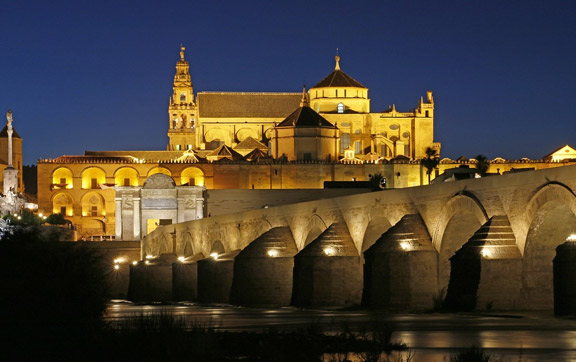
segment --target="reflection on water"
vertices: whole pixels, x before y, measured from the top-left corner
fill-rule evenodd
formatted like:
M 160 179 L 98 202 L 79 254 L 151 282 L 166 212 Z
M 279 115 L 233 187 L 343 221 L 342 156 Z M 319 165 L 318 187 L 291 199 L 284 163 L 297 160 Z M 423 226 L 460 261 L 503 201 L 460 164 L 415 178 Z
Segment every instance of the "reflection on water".
M 385 323 L 394 325 L 393 341 L 407 343 L 414 355 L 413 362 L 438 362 L 449 361 L 449 354 L 460 348 L 467 348 L 474 345 L 484 348 L 490 353 L 504 361 L 517 362 L 521 356 L 522 361 L 576 361 L 576 321 L 568 319 L 555 319 L 552 315 L 538 314 L 526 314 L 510 316 L 484 315 L 430 314 L 399 314 L 391 315 L 383 312 L 367 311 L 347 311 L 313 310 L 290 308 L 264 309 L 256 308 L 241 308 L 229 306 L 169 305 L 135 305 L 122 303 L 109 305 L 105 318 L 112 320 L 146 314 L 154 315 L 165 313 L 192 319 L 196 321 L 208 323 L 215 328 L 225 330 L 264 330 L 269 328 L 284 329 L 308 328 L 312 323 L 318 329 L 329 331 L 344 329 L 359 331 L 370 331 L 377 325 Z

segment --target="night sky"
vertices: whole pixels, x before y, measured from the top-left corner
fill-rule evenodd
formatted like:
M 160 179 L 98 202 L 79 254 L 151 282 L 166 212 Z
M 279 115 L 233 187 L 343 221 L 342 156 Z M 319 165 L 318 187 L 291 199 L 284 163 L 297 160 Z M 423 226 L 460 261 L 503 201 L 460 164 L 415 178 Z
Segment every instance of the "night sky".
M 185 45 L 195 91 L 301 91 L 302 84 L 313 86 L 333 70 L 336 47 L 340 49 L 341 69 L 368 87 L 372 111 L 382 111 L 393 103 L 400 112 L 413 108 L 428 89 L 433 91 L 436 104 L 435 139 L 442 143 L 442 156 L 453 158 L 483 154 L 491 158 L 540 158 L 566 143 L 576 147 L 576 1 L 545 0 L 361 1 L 129 1 L 109 0 L 88 1 L 2 0 L 0 7 L 0 109 L 14 111 L 14 127 L 24 139 L 24 164 L 34 164 L 38 158 L 50 158 L 65 154 L 81 154 L 86 150 L 166 149 L 168 120 L 167 110 L 180 42 Z

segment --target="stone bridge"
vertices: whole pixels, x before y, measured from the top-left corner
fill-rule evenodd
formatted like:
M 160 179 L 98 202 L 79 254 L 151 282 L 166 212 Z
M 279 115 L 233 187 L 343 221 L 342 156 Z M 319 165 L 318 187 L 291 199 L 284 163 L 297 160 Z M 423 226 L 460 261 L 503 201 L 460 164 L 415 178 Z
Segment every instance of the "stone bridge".
M 245 305 L 339 305 L 363 304 L 369 307 L 426 309 L 442 304 L 457 309 L 491 309 L 506 310 L 529 309 L 554 309 L 553 262 L 556 247 L 576 231 L 576 165 L 543 170 L 524 172 L 402 189 L 394 189 L 243 212 L 159 227 L 142 241 L 142 261 L 131 269 L 131 299 L 194 299 L 204 302 L 221 302 Z

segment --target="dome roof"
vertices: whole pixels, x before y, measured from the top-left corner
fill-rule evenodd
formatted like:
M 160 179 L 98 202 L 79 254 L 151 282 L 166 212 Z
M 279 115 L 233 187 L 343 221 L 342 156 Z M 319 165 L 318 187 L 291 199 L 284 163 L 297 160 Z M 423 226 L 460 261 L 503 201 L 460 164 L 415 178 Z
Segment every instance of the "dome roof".
M 333 87 L 349 87 L 362 88 L 367 89 L 367 88 L 350 76 L 344 72 L 340 70 L 340 66 L 339 63 L 340 57 L 336 55 L 336 65 L 334 71 L 332 72 L 312 88 Z

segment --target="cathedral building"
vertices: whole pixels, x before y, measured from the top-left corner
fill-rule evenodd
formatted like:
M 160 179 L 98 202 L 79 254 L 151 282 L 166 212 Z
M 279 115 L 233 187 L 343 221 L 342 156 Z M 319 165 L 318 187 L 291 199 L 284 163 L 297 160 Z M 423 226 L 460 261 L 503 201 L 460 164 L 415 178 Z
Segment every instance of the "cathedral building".
M 371 174 L 380 173 L 387 178 L 389 187 L 415 186 L 427 183 L 427 177 L 418 160 L 425 156 L 428 146 L 439 150 L 440 145 L 434 142 L 434 100 L 431 92 L 420 98 L 413 110 L 401 113 L 393 107 L 376 113 L 371 110 L 368 88 L 341 69 L 340 57 L 336 55 L 334 69 L 315 86 L 301 92 L 194 92 L 188 61 L 185 57 L 185 48 L 181 47 L 168 109 L 168 150 L 148 151 L 87 151 L 81 156 L 65 156 L 38 161 L 38 210 L 46 214 L 63 213 L 78 229 L 79 235 L 130 235 L 134 238 L 144 235 L 159 223 L 176 222 L 189 218 L 203 217 L 202 190 L 235 189 L 322 189 L 325 181 L 367 180 Z M 156 212 L 166 215 L 167 220 L 144 220 L 139 216 L 151 214 L 155 207 L 172 211 Z M 158 184 L 166 185 L 171 191 L 154 200 Z M 150 178 L 156 174 L 164 174 L 174 181 L 170 181 Z M 121 225 L 115 220 L 121 217 L 130 223 Z
M 398 112 L 394 106 L 380 112 L 371 112 L 368 88 L 341 70 L 340 57 L 336 56 L 334 70 L 307 92 L 305 102 L 307 107 L 319 115 L 339 131 L 339 135 L 335 136 L 337 148 L 333 153 L 302 152 L 298 155 L 288 149 L 286 156 L 289 161 L 312 160 L 338 161 L 339 156 L 344 156 L 344 150 L 350 146 L 361 159 L 366 156 L 387 159 L 403 156 L 413 160 L 424 157 L 426 148 L 433 146 L 439 148 L 439 144 L 434 144 L 434 103 L 432 92 L 428 90 L 425 101 L 422 97 L 416 108 L 409 112 Z M 168 151 L 195 150 L 203 156 L 223 145 L 233 148 L 249 137 L 270 147 L 277 131 L 286 125 L 285 118 L 293 113 L 303 101 L 301 93 L 244 92 L 199 92 L 195 98 L 187 60 L 182 46 L 177 64 L 169 110 Z M 270 153 L 276 158 L 277 150 Z M 317 136 L 311 135 L 303 136 L 308 138 Z

